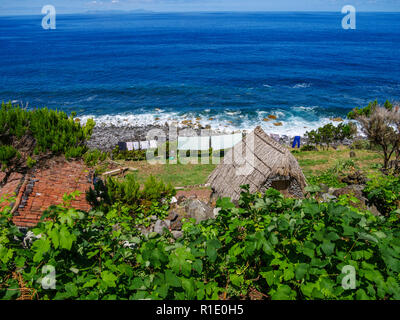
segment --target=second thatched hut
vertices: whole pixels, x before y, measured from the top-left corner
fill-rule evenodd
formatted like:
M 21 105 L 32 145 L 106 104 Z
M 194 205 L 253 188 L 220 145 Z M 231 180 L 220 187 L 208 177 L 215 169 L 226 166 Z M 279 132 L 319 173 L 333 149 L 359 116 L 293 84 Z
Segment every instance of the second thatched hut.
M 210 175 L 208 179 L 208 183 L 212 189 L 214 198 L 225 197 L 230 197 L 234 202 L 239 199 L 241 190 L 240 186 L 248 184 L 250 187 L 250 192 L 264 192 L 269 188 L 275 188 L 287 196 L 302 198 L 306 184 L 306 179 L 297 161 L 288 149 L 271 138 L 258 126 L 255 130 L 250 133 L 240 142 L 227 152 L 221 163 L 217 167 Z

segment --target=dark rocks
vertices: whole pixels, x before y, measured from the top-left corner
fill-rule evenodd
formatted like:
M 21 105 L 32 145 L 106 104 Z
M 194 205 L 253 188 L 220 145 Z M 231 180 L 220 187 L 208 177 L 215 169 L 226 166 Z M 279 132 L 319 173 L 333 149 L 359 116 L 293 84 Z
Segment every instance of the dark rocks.
M 179 205 L 185 201 L 186 199 L 187 198 L 183 195 L 179 196 L 177 200 L 178 200 L 177 203 Z
M 170 222 L 172 223 L 176 221 L 178 219 L 179 215 L 176 211 L 172 210 L 171 212 L 170 210 L 170 213 L 168 217 L 168 220 L 172 221 Z
M 366 183 L 367 182 L 367 178 L 363 175 L 361 171 L 355 171 L 341 178 L 340 177 L 340 181 L 349 185 L 362 185 Z
M 171 230 L 181 230 L 182 228 L 182 224 L 181 220 L 177 220 L 177 221 L 171 224 Z

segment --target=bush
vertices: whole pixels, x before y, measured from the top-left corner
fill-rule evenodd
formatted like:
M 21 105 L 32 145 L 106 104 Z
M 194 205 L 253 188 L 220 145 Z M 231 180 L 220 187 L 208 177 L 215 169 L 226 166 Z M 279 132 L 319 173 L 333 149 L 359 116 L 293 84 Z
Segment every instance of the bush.
M 102 162 L 106 160 L 108 156 L 108 153 L 100 151 L 101 150 L 95 149 L 94 150 L 90 150 L 86 152 L 83 156 L 84 161 L 87 166 L 92 167 L 96 166 L 99 162 Z
M 22 109 L 18 106 L 14 106 L 10 103 L 6 104 L 2 103 L 0 111 L 0 140 L 3 144 L 10 145 L 13 137 L 20 138 L 25 135 L 32 135 L 36 142 L 34 153 L 37 154 L 48 151 L 57 154 L 65 154 L 67 158 L 72 157 L 73 158 L 82 156 L 86 151 L 85 141 L 90 138 L 95 124 L 93 120 L 89 119 L 84 127 L 79 123 L 74 121 L 73 116 L 68 117 L 66 113 L 55 110 L 51 110 L 46 108 L 30 110 L 30 111 Z
M 351 146 L 351 149 L 362 150 L 366 150 L 371 148 L 370 144 L 368 140 L 358 139 L 359 140 L 354 140 Z
M 176 194 L 176 190 L 170 185 L 166 186 L 162 181 L 157 182 L 153 176 L 150 176 L 144 184 L 143 189 L 140 189 L 140 185 L 136 180 L 135 175 L 132 174 L 128 175 L 121 181 L 111 177 L 107 178 L 106 183 L 100 180 L 96 185 L 87 192 L 86 197 L 87 200 L 93 207 L 106 210 L 114 205 L 121 209 L 122 206 L 129 207 L 130 213 L 135 214 L 138 210 L 141 211 L 146 207 L 146 210 L 152 206 L 157 206 L 159 203 L 164 204 L 168 204 L 172 196 Z
M 307 179 L 309 184 L 312 185 L 326 184 L 328 187 L 337 188 L 345 187 L 346 185 L 347 184 L 341 182 L 339 179 L 338 175 L 331 170 L 327 170 L 323 172 L 322 172 L 317 175 L 312 175 Z
M 326 125 L 315 130 L 310 131 L 305 134 L 308 137 L 309 143 L 321 146 L 321 147 L 325 147 L 328 149 L 331 144 L 340 142 L 346 139 L 351 139 L 356 134 L 357 130 L 356 126 L 353 123 L 345 124 L 342 123 L 335 127 L 332 123 Z
M 304 145 L 306 146 L 302 146 L 300 150 L 300 151 L 304 152 L 311 151 L 318 151 L 318 150 L 315 146 L 309 145 Z
M 28 156 L 27 160 L 27 164 L 28 168 L 32 168 L 37 162 L 37 161 L 33 159 L 29 156 Z
M 368 181 L 364 192 L 370 203 L 374 204 L 381 214 L 388 215 L 400 207 L 400 177 L 389 176 L 375 175 Z
M 348 113 L 347 117 L 350 119 L 354 120 L 361 116 L 369 117 L 372 114 L 376 107 L 380 106 L 379 105 L 377 100 L 371 102 L 365 107 L 360 109 L 357 107 Z M 388 110 L 391 111 L 393 108 L 393 106 L 387 99 L 383 106 Z
M 123 151 L 119 150 L 119 146 L 117 146 L 112 150 L 112 155 L 113 159 L 117 160 L 136 161 L 142 161 L 146 160 L 146 150 L 134 150 L 130 151 L 126 150 Z
M 19 157 L 21 156 L 19 152 L 13 147 L 11 146 L 3 145 L 1 146 L 0 147 L 0 163 L 3 165 L 7 166 L 10 160 L 14 158 L 15 157 Z

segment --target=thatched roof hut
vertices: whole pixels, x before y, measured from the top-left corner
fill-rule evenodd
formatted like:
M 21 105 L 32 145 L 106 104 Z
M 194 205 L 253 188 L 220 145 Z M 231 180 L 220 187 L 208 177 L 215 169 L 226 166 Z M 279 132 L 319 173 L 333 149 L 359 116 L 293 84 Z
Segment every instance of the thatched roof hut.
M 210 175 L 208 179 L 208 184 L 212 187 L 214 197 L 229 197 L 235 201 L 239 199 L 241 190 L 240 185 L 249 184 L 251 193 L 257 191 L 264 192 L 268 188 L 272 187 L 280 191 L 286 196 L 303 197 L 304 188 L 306 185 L 306 179 L 297 161 L 288 149 L 271 138 L 258 126 L 254 131 L 250 133 L 240 142 L 227 152 L 221 163 L 217 167 Z

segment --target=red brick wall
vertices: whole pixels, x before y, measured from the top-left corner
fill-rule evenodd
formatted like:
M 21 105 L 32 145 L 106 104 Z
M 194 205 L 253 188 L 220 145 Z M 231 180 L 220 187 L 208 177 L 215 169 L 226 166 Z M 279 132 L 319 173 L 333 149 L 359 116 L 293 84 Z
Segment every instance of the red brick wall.
M 72 207 L 80 210 L 87 211 L 91 208 L 85 199 L 85 192 L 92 185 L 88 178 L 89 170 L 82 162 L 78 161 L 68 162 L 64 161 L 62 162 L 54 162 L 46 169 L 39 169 L 30 175 L 25 176 L 25 180 L 18 194 L 18 198 L 21 202 L 17 211 L 14 215 L 13 221 L 17 226 L 26 227 L 31 227 L 36 225 L 41 217 L 44 210 L 53 205 L 62 204 L 63 200 L 63 195 L 78 190 L 82 192 L 81 196 L 72 202 Z M 0 195 L 4 194 L 11 191 L 14 192 L 17 187 L 21 182 L 22 176 L 14 175 L 13 181 L 10 181 L 11 175 L 6 184 L 0 191 Z

